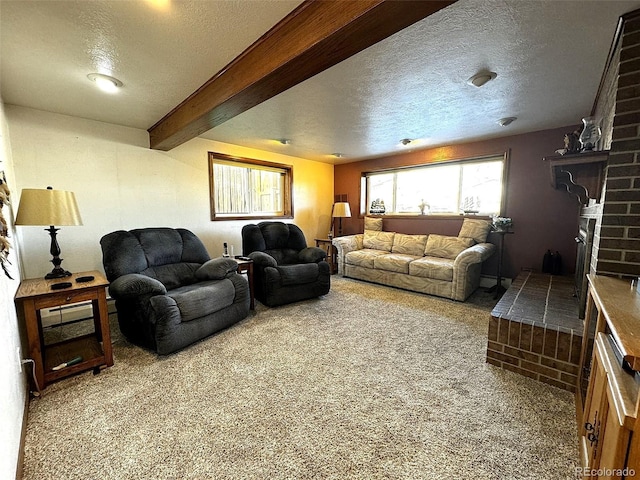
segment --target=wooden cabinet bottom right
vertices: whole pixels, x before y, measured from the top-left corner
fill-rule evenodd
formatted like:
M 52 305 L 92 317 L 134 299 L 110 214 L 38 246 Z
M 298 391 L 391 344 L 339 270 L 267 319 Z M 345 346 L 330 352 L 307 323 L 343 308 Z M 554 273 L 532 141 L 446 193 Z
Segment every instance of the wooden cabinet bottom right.
M 640 340 L 637 335 L 640 331 L 640 297 L 628 281 L 605 277 L 589 276 L 589 291 L 587 309 L 596 309 L 597 318 L 588 386 L 580 428 L 580 450 L 582 462 L 582 474 L 584 479 L 620 479 L 640 477 L 640 426 L 638 422 L 640 349 Z

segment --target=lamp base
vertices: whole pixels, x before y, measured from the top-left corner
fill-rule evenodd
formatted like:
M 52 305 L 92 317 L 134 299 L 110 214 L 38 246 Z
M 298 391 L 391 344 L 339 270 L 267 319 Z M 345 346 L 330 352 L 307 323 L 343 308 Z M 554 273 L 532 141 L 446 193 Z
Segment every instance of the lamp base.
M 44 230 L 50 233 L 51 239 L 50 253 L 53 257 L 51 262 L 54 266 L 53 270 L 45 276 L 45 279 L 50 279 L 63 278 L 72 275 L 69 271 L 64 270 L 61 265 L 63 259 L 59 256 L 61 252 L 57 240 L 57 233 L 58 229 L 52 225 L 47 229 Z
M 54 279 L 67 277 L 72 275 L 71 272 L 65 270 L 59 267 L 56 267 L 49 273 L 43 278 L 48 279 Z

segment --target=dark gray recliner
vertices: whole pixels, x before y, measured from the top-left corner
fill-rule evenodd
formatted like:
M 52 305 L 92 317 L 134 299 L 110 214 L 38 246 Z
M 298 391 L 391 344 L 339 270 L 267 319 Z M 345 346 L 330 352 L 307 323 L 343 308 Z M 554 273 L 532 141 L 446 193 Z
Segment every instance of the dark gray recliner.
M 116 304 L 119 325 L 122 332 L 131 342 L 163 354 L 171 353 L 245 318 L 249 311 L 249 287 L 245 277 L 237 273 L 237 261 L 227 258 L 211 259 L 202 243 L 190 230 L 165 228 L 145 228 L 128 231 L 118 231 L 105 235 L 100 241 L 103 254 L 103 263 L 106 275 L 110 282 L 109 291 Z
M 254 291 L 256 299 L 270 307 L 286 304 L 327 294 L 330 289 L 330 267 L 325 260 L 326 252 L 320 248 L 307 246 L 305 237 L 300 228 L 295 225 L 274 221 L 267 221 L 256 224 L 247 224 L 242 229 L 242 240 L 243 254 L 254 260 Z

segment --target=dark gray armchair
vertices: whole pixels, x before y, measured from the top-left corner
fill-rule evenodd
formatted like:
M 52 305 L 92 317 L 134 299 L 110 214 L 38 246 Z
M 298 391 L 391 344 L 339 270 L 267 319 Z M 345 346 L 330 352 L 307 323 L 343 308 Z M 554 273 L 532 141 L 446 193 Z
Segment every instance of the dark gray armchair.
M 171 353 L 245 318 L 249 311 L 249 291 L 247 279 L 237 273 L 237 261 L 227 258 L 218 258 L 211 260 L 202 242 L 190 231 L 183 229 L 159 228 L 146 228 L 128 231 L 118 231 L 105 235 L 100 241 L 105 272 L 110 284 L 109 293 L 115 299 L 119 325 L 122 332 L 131 342 L 153 350 L 160 354 Z
M 255 297 L 264 304 L 271 307 L 316 297 L 327 294 L 330 289 L 330 269 L 326 260 L 326 253 L 323 249 L 307 246 L 304 234 L 296 225 L 273 221 L 268 221 L 257 224 L 247 224 L 242 229 L 242 240 L 243 254 L 254 260 L 254 281 Z

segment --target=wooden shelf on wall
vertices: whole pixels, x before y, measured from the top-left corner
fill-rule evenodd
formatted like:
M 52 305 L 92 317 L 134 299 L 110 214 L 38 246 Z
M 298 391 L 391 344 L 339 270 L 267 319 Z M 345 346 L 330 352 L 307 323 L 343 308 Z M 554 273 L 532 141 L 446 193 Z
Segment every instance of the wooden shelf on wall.
M 584 153 L 548 156 L 542 159 L 549 164 L 551 185 L 557 189 L 561 188 L 576 196 L 581 204 L 587 205 L 590 198 L 599 202 L 604 182 L 604 169 L 608 161 L 609 151 L 594 151 Z

